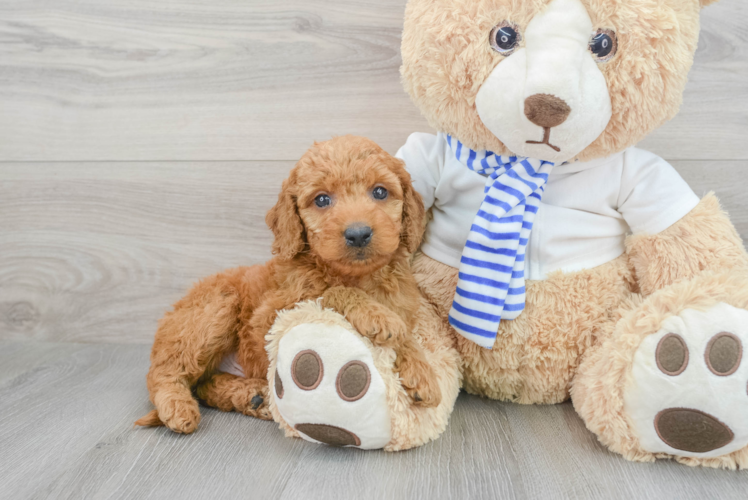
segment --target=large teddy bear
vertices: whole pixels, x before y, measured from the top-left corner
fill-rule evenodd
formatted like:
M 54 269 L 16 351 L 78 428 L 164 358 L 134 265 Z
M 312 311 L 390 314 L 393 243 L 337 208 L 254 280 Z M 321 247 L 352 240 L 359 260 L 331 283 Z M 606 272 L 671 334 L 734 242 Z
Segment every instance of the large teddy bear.
M 748 259 L 741 240 L 713 194 L 699 199 L 667 162 L 633 145 L 677 113 L 698 40 L 700 9 L 711 0 L 409 0 L 402 45 L 404 87 L 438 134 L 413 134 L 399 152 L 431 214 L 422 245 L 412 264 L 424 299 L 415 334 L 429 351 L 443 395 L 439 408 L 414 408 L 393 371 L 394 353 L 359 336 L 342 317 L 311 302 L 281 314 L 269 335 L 271 412 L 288 434 L 318 442 L 392 450 L 417 446 L 437 437 L 444 430 L 460 386 L 472 394 L 525 404 L 561 402 L 571 397 L 578 414 L 602 443 L 631 461 L 673 457 L 684 464 L 731 468 L 748 467 L 748 362 L 742 362 L 742 345 L 748 342 Z M 366 363 L 371 374 L 364 397 L 347 402 L 336 388 L 335 373 L 354 359 Z M 293 383 L 292 362 L 297 353 L 311 349 L 318 353 L 326 375 L 314 391 L 303 390 Z

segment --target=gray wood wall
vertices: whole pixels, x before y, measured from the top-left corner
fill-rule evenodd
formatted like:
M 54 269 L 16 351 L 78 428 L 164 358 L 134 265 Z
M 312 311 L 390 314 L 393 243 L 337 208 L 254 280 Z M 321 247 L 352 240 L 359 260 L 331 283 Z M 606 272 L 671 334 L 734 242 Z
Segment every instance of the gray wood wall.
M 88 342 L 150 343 L 158 317 L 198 278 L 228 267 L 261 262 L 269 257 L 270 236 L 263 219 L 292 163 L 314 141 L 345 133 L 368 135 L 393 153 L 411 132 L 430 130 L 399 85 L 399 39 L 405 0 L 158 0 L 0 0 L 0 338 Z M 748 203 L 745 193 L 748 158 L 748 4 L 742 0 L 725 0 L 705 10 L 700 46 L 680 115 L 641 144 L 671 161 L 699 195 L 716 190 L 741 233 L 748 237 Z

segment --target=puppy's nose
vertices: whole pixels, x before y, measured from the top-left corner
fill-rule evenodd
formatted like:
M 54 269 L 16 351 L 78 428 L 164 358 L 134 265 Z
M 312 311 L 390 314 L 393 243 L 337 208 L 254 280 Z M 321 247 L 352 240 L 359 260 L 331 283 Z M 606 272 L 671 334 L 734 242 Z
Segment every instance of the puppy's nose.
M 528 119 L 533 123 L 544 128 L 550 128 L 558 126 L 565 122 L 572 110 L 567 103 L 559 98 L 549 94 L 536 94 L 529 97 L 525 100 L 524 112 Z
M 345 231 L 344 234 L 347 246 L 357 247 L 361 248 L 367 246 L 371 241 L 373 233 L 372 228 L 368 226 L 360 224 L 349 226 Z

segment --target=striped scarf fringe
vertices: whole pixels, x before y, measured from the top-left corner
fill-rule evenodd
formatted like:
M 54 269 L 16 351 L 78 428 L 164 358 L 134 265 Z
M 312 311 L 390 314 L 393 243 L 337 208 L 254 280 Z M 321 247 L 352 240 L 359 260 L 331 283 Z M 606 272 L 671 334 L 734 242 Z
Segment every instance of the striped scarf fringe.
M 492 349 L 501 320 L 512 320 L 518 317 L 525 308 L 525 291 L 524 268 L 526 247 L 548 178 L 554 164 L 546 161 L 510 156 L 500 156 L 488 151 L 475 151 L 466 147 L 459 141 L 447 135 L 447 141 L 458 160 L 472 170 L 486 177 L 485 196 L 473 223 L 461 257 L 458 284 L 448 320 L 458 333 L 484 348 Z

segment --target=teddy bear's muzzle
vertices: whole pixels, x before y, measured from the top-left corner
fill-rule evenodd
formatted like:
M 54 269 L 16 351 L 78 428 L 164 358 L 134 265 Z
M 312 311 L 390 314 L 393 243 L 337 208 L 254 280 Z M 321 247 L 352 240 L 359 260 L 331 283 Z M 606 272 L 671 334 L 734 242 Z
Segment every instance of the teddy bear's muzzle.
M 482 122 L 514 155 L 534 158 L 559 164 L 571 159 L 596 140 L 606 128 L 612 115 L 612 107 L 606 79 L 589 48 L 590 37 L 594 26 L 584 3 L 579 0 L 553 0 L 529 22 L 524 31 L 524 45 L 503 59 L 486 78 L 476 96 L 476 109 Z

